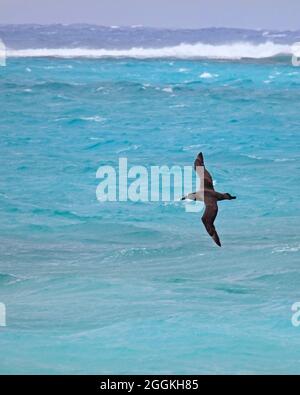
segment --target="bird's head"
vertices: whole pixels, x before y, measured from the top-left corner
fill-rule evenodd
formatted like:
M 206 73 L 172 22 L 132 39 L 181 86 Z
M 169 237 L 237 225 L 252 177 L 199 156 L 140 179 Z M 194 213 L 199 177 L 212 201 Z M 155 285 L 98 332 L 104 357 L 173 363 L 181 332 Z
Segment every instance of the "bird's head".
M 226 199 L 231 200 L 236 199 L 236 196 L 232 196 L 231 194 L 227 193 L 224 194 Z

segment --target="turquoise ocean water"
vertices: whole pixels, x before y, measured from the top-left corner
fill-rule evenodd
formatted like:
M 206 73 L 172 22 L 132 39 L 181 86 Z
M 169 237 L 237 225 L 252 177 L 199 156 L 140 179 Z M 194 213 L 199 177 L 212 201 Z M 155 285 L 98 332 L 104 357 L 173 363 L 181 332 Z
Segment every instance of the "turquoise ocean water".
M 6 67 L 0 67 L 0 145 L 1 149 L 0 186 L 0 301 L 7 307 L 7 327 L 0 327 L 0 373 L 171 373 L 300 373 L 300 329 L 291 325 L 291 305 L 300 299 L 299 241 L 299 137 L 300 69 L 293 67 L 287 58 L 249 60 L 96 58 L 9 57 Z M 130 165 L 191 165 L 198 151 L 204 152 L 207 166 L 216 181 L 216 189 L 237 195 L 237 201 L 220 203 L 216 226 L 223 244 L 221 249 L 215 246 L 200 222 L 201 213 L 186 213 L 181 202 L 99 203 L 96 198 L 96 170 L 102 165 L 117 166 L 119 157 L 127 157 Z

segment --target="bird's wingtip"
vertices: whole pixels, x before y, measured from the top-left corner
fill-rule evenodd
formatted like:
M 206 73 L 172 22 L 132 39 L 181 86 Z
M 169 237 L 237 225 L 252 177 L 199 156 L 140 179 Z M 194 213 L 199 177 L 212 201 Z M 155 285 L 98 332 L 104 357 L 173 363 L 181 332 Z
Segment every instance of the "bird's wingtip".
M 217 233 L 216 231 L 212 236 L 213 239 L 218 246 L 221 247 L 221 242 Z
M 194 168 L 196 169 L 197 166 L 204 166 L 204 160 L 202 152 L 200 152 L 197 156 L 194 163 Z

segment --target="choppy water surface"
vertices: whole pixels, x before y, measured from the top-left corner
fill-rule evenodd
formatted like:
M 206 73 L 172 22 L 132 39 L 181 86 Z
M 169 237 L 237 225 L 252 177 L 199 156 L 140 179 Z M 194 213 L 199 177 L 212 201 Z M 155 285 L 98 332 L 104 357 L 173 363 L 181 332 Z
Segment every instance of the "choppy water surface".
M 0 329 L 1 373 L 299 373 L 300 330 L 291 325 L 291 305 L 299 299 L 299 133 L 300 71 L 286 60 L 236 61 L 161 59 L 24 58 L 8 58 L 6 67 L 0 68 L 0 130 L 1 161 L 0 194 L 1 226 L 0 300 L 7 306 L 7 327 Z M 214 176 L 218 190 L 238 195 L 237 201 L 221 202 L 216 225 L 223 243 L 222 249 L 217 248 L 206 233 L 200 221 L 201 214 L 186 213 L 181 203 L 98 203 L 95 193 L 98 181 L 94 175 L 101 164 L 117 165 L 120 156 L 127 157 L 130 165 L 190 165 L 198 151 L 203 151 L 207 166 Z

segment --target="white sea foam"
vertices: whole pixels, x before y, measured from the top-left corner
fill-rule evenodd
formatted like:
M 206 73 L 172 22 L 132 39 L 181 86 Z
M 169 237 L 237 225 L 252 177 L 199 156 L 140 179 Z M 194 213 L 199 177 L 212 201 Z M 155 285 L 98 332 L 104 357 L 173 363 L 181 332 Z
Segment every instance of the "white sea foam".
M 273 160 L 275 161 L 273 162 L 287 162 L 294 161 L 297 159 L 291 158 L 278 158 Z
M 209 79 L 214 77 L 218 77 L 218 74 L 212 74 L 208 72 L 203 72 L 199 77 L 203 79 Z
M 251 43 L 243 42 L 230 44 L 214 45 L 200 43 L 194 44 L 187 44 L 183 43 L 177 46 L 158 48 L 150 48 L 136 47 L 128 49 L 98 49 L 76 48 L 56 48 L 26 49 L 19 50 L 7 49 L 7 57 L 50 57 L 73 58 L 79 57 L 92 58 L 115 57 L 140 58 L 138 59 L 151 58 L 179 58 L 183 59 L 196 58 L 235 59 L 248 58 L 253 58 L 258 59 L 272 57 L 282 54 L 292 54 L 292 46 L 268 42 L 256 45 Z
M 173 93 L 173 88 L 171 87 L 166 87 L 161 90 L 168 93 Z
M 286 246 L 277 247 L 272 250 L 272 253 L 281 253 L 296 252 L 300 251 L 300 245 L 284 245 Z
M 45 66 L 44 69 L 50 69 L 48 70 L 55 69 L 65 69 L 65 68 L 69 69 L 73 69 L 73 66 L 71 65 L 58 65 L 54 66 Z
M 174 105 L 168 107 L 170 108 L 180 108 L 189 107 L 185 104 L 178 104 Z
M 105 121 L 105 118 L 103 118 L 99 116 L 93 116 L 89 117 L 82 117 L 79 119 L 87 121 L 101 122 Z
M 247 154 L 240 154 L 243 156 L 250 158 L 251 159 L 260 160 L 264 159 L 262 157 L 250 154 L 249 155 Z
M 116 151 L 117 154 L 121 154 L 120 153 L 132 150 L 136 150 L 142 146 L 140 145 L 135 144 L 129 147 L 124 148 Z

